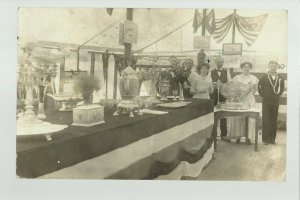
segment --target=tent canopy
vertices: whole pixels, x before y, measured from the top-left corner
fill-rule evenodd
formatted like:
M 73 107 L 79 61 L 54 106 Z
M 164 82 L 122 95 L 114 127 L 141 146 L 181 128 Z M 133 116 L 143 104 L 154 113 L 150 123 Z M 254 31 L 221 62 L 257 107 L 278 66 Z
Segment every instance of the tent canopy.
M 122 52 L 123 46 L 119 45 L 119 23 L 125 19 L 126 13 L 126 9 L 114 9 L 112 16 L 108 15 L 105 8 L 25 8 L 20 8 L 18 14 L 18 36 L 23 40 L 47 41 L 48 44 L 68 44 L 74 49 L 102 31 L 108 29 L 81 48 L 92 49 L 96 51 L 103 51 L 107 48 Z M 243 50 L 258 52 L 266 52 L 282 63 L 287 63 L 287 13 L 283 10 L 237 10 L 237 14 L 247 17 L 252 17 L 268 13 L 268 17 L 261 34 L 253 45 L 249 47 L 244 42 L 242 37 L 236 32 L 236 43 L 243 43 Z M 133 45 L 134 50 L 140 49 L 159 38 L 163 36 L 193 18 L 195 9 L 134 9 L 133 19 L 138 25 L 138 43 Z M 144 52 L 174 52 L 189 51 L 193 50 L 193 36 L 201 34 L 201 27 L 196 34 L 193 34 L 192 21 L 161 41 L 145 49 Z M 231 43 L 231 30 L 222 42 L 218 44 L 212 39 L 211 44 L 211 49 L 222 49 L 222 43 Z M 215 16 L 219 19 L 231 14 L 234 10 L 220 9 L 215 9 Z M 200 13 L 203 10 L 199 8 Z

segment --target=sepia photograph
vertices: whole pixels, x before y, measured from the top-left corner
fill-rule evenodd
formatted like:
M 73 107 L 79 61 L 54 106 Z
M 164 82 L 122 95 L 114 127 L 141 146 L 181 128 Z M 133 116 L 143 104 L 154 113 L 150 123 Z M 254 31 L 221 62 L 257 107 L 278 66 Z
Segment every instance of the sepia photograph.
M 181 200 L 228 200 L 299 199 L 299 141 L 300 81 L 299 77 L 300 27 L 300 0 L 254 0 L 250 2 L 235 0 L 187 0 L 183 1 L 169 0 L 160 1 L 144 0 L 137 1 L 127 0 L 62 0 L 58 1 L 18 0 L 0 0 L 1 76 L 0 80 L 1 114 L 1 136 L 0 199 L 28 200 L 91 199 L 115 200 L 122 199 L 143 200 L 162 199 Z
M 21 179 L 87 179 L 160 180 L 235 181 L 274 181 L 285 182 L 286 178 L 287 95 L 288 44 L 288 10 L 280 10 L 202 8 L 40 8 L 19 7 L 18 12 L 17 60 L 16 145 L 16 178 Z

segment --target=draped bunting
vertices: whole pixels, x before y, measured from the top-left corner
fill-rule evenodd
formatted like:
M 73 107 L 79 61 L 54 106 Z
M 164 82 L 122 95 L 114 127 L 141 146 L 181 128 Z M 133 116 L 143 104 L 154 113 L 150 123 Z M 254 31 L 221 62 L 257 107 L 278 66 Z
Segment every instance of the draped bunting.
M 255 42 L 259 35 L 263 27 L 267 17 L 267 14 L 255 17 L 243 17 L 236 14 L 236 23 L 235 21 L 238 30 L 243 37 L 247 45 L 250 46 Z
M 269 14 L 260 15 L 262 16 L 250 17 L 244 17 L 239 15 L 235 13 L 233 13 L 221 19 L 216 19 L 216 29 L 213 34 L 213 38 L 215 39 L 217 43 L 220 43 L 226 36 L 228 32 L 231 28 L 233 26 L 235 26 L 241 35 L 248 46 L 250 46 L 255 42 L 259 35 L 263 27 L 265 22 L 268 15 Z
M 231 27 L 233 22 L 232 17 L 233 19 L 233 14 L 229 15 L 228 16 L 221 19 L 216 19 L 216 29 L 213 35 L 212 35 L 214 39 L 215 39 L 217 43 L 220 43 L 226 36 Z

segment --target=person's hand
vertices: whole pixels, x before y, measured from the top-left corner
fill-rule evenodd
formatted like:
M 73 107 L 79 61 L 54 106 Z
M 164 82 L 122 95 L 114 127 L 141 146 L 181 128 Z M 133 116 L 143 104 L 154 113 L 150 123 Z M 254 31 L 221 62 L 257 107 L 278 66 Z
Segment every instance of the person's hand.
M 254 95 L 256 93 L 258 86 L 257 84 L 254 84 L 251 89 L 251 91 Z
M 190 87 L 190 85 L 186 82 L 184 82 L 183 87 L 185 89 L 189 89 Z
M 217 82 L 213 82 L 213 89 L 217 89 L 218 87 L 218 83 Z
M 213 87 L 210 86 L 208 89 L 208 93 L 209 91 L 210 95 L 213 91 Z
M 203 90 L 199 90 L 199 94 L 201 94 L 205 93 L 205 92 L 204 88 Z
M 201 90 L 197 90 L 198 95 L 199 94 L 202 94 L 207 92 L 207 89 L 203 89 Z

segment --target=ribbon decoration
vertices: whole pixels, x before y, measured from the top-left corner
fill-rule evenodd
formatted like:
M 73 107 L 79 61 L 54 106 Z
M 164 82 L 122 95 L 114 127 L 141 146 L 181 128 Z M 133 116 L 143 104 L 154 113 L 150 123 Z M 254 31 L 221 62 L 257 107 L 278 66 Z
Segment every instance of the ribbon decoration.
M 269 14 L 266 14 L 254 17 L 244 17 L 234 13 L 231 14 L 221 19 L 216 19 L 216 29 L 212 35 L 216 42 L 219 43 L 224 39 L 231 28 L 233 26 L 237 27 L 237 29 L 241 35 L 248 46 L 251 46 L 256 40 L 261 32 L 268 15 Z

